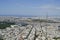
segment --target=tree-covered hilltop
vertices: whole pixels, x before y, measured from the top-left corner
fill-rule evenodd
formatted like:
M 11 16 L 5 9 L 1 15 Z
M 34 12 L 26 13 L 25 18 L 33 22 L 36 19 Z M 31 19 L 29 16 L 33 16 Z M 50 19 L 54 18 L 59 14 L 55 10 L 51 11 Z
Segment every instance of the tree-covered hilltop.
M 5 29 L 6 27 L 10 27 L 10 25 L 14 25 L 16 23 L 12 22 L 8 22 L 4 21 L 2 22 L 0 22 L 0 29 Z

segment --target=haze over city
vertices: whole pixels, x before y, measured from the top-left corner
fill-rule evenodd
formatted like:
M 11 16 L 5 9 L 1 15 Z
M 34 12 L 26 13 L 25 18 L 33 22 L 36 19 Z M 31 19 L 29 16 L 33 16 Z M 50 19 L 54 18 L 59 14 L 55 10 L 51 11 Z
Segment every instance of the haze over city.
M 60 0 L 0 0 L 0 40 L 60 40 Z

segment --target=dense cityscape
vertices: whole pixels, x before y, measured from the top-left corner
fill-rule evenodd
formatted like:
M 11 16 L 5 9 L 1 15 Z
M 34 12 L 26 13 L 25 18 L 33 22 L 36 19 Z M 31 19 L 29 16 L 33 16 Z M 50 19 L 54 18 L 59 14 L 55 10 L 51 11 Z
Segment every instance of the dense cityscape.
M 60 40 L 60 0 L 0 0 L 0 40 Z
M 60 21 L 54 19 L 54 20 L 51 18 L 49 18 L 50 20 L 40 17 L 30 17 L 32 18 L 26 17 L 10 17 L 4 16 L 0 16 L 0 25 L 4 25 L 5 26 L 0 26 L 0 36 L 1 40 L 60 40 Z M 2 27 L 3 27 L 3 28 L 2 29 Z

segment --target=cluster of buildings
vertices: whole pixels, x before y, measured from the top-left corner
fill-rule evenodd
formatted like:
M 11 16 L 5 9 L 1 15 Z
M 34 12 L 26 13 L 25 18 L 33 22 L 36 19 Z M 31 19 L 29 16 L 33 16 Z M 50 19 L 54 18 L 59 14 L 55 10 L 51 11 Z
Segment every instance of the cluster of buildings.
M 43 23 L 37 22 L 28 22 L 24 21 L 24 20 L 25 19 L 26 21 L 27 19 L 25 17 L 24 19 L 22 17 L 22 19 L 16 18 L 13 19 L 13 17 L 9 17 L 11 18 L 8 18 L 8 20 L 11 19 L 10 21 L 13 21 L 18 23 L 14 25 L 11 25 L 11 27 L 7 27 L 6 29 L 0 29 L 0 37 L 1 37 L 5 40 L 60 40 L 60 23 L 49 23 L 41 22 Z M 23 22 L 28 23 L 28 26 L 26 23 L 26 26 L 22 26 L 22 24 L 20 24 L 21 20 L 23 20 L 22 23 Z M 5 16 L 3 19 L 4 21 Z M 1 16 L 1 18 L 2 18 L 2 17 Z M 0 18 L 0 20 L 1 20 L 1 19 Z M 18 19 L 19 19 L 19 20 L 18 21 Z
M 21 27 L 17 25 L 11 25 L 11 28 L 7 27 L 9 28 L 4 29 L 0 29 L 0 34 L 3 38 L 5 40 L 21 40 L 21 38 L 19 37 L 25 38 L 25 36 L 28 36 L 29 32 L 30 30 L 31 32 L 32 27 L 31 24 L 29 28 L 29 26 L 25 27 Z
M 33 23 L 33 25 L 22 26 L 16 25 L 11 25 L 10 29 L 8 26 L 6 29 L 0 29 L 0 36 L 3 37 L 4 40 L 46 40 L 46 38 L 49 40 L 55 40 L 54 37 L 57 37 L 55 38 L 60 37 L 60 30 L 57 28 L 60 27 L 56 24 L 52 23 L 53 24 L 49 23 L 48 23 L 47 27 L 43 22 L 42 24 L 44 25 L 40 25 L 40 23 Z M 60 40 L 60 38 L 58 39 L 59 40 Z M 49 24 L 50 24 L 50 25 L 49 26 Z M 42 28 L 41 29 L 41 27 L 42 27 Z

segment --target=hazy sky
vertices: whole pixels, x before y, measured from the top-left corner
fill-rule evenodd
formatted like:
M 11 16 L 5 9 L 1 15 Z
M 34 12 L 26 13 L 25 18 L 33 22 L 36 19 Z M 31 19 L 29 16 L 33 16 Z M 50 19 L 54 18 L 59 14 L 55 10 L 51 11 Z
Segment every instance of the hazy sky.
M 57 16 L 55 15 L 60 15 L 60 0 L 0 0 L 0 15 L 28 15 L 35 16 L 46 15 L 48 12 L 48 15 L 53 15 Z

